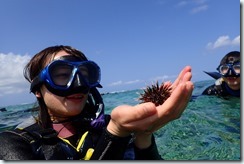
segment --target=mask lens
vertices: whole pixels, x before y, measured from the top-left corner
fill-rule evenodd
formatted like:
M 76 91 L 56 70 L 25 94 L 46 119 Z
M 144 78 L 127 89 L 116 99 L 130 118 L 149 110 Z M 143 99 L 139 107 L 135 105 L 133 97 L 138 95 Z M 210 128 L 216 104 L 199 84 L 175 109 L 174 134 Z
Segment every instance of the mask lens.
M 96 63 L 92 61 L 81 61 L 59 60 L 54 60 L 54 61 L 44 68 L 40 73 L 34 80 L 31 85 L 31 92 L 35 93 L 34 92 L 39 85 L 44 83 L 52 93 L 53 93 L 60 96 L 65 96 L 79 92 L 88 93 L 89 89 L 93 88 L 94 87 L 102 87 L 100 84 L 100 78 L 101 74 L 99 66 Z
M 89 61 L 91 62 L 82 63 L 84 64 L 79 65 L 78 69 L 80 74 L 81 74 L 83 78 L 89 86 L 93 86 L 98 84 L 100 81 L 100 70 L 98 66 L 93 62 Z
M 227 65 L 223 65 L 219 67 L 219 72 L 223 75 L 227 74 L 229 69 L 229 66 Z
M 67 85 L 72 77 L 72 74 L 73 66 L 62 63 L 56 63 L 50 67 L 50 73 L 49 71 L 52 80 L 55 85 L 60 86 L 67 86 Z
M 240 65 L 233 65 L 233 70 L 234 70 L 236 74 L 240 74 Z

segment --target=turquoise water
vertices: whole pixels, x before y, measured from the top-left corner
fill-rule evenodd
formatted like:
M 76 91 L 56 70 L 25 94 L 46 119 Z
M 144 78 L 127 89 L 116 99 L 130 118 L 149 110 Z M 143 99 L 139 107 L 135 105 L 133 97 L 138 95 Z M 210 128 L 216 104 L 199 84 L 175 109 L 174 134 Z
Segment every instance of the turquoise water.
M 155 134 L 159 152 L 165 160 L 240 160 L 241 153 L 240 130 L 240 98 L 233 98 L 223 99 L 213 96 L 202 96 L 200 95 L 204 88 L 213 83 L 213 81 L 202 81 L 195 83 L 195 87 L 192 98 L 180 119 L 174 121 L 169 123 L 158 131 Z M 24 120 L 30 117 L 31 113 L 29 109 L 34 105 L 32 104 L 24 104 L 16 106 L 10 106 L 6 107 L 7 111 L 3 112 L 0 112 L 0 131 L 7 129 L 11 129 L 15 127 Z M 105 106 L 105 113 L 110 113 L 113 108 L 119 105 L 125 104 L 134 105 L 138 104 L 138 97 L 142 91 L 141 89 L 107 94 L 103 95 Z

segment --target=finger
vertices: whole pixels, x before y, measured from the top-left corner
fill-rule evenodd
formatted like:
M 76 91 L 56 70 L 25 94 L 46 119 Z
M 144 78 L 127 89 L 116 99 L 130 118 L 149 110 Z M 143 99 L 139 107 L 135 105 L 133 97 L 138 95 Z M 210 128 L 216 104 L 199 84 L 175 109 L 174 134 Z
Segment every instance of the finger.
M 179 85 L 178 84 L 177 90 L 174 90 L 176 91 L 172 93 L 172 101 L 175 101 L 170 103 L 174 103 L 174 102 L 180 106 L 180 107 L 184 106 L 181 104 L 187 104 L 189 102 L 190 98 L 192 95 L 192 94 L 194 87 L 193 83 L 190 81 L 186 81 L 188 82 L 182 83 Z
M 123 105 L 119 106 L 113 109 L 111 113 L 111 119 L 117 121 L 121 122 L 121 123 L 125 122 L 129 119 L 132 119 L 127 117 L 131 117 L 129 116 L 134 117 L 133 112 L 131 112 L 131 115 L 128 115 L 128 112 L 133 111 L 132 109 L 134 108 L 131 106 L 126 105 Z
M 122 117 L 126 117 L 126 120 L 122 122 L 120 122 L 120 126 L 123 126 L 123 128 L 129 130 L 129 131 L 140 132 L 144 131 L 150 127 L 154 123 L 158 120 L 156 106 L 152 103 L 142 103 L 144 104 L 140 104 L 133 107 L 130 112 L 124 113 L 125 115 Z
M 148 117 L 155 114 L 157 112 L 155 104 L 150 102 L 146 102 L 148 103 L 137 104 L 139 105 L 134 106 L 134 112 L 136 112 L 136 116 L 137 114 L 136 118 L 141 119 Z
M 183 77 L 182 82 L 184 83 L 190 81 L 192 77 L 192 73 L 190 72 L 186 72 L 184 76 Z
M 158 112 L 155 114 L 148 117 L 146 117 L 142 120 L 139 120 L 131 123 L 128 127 L 137 127 L 135 131 L 141 131 L 145 132 L 145 130 L 150 133 L 159 129 L 164 126 L 169 122 L 172 120 L 178 119 L 182 114 L 186 108 L 187 105 L 189 101 L 189 97 L 191 96 L 193 89 L 193 83 L 191 82 L 186 82 L 188 83 L 180 84 L 174 92 L 175 92 L 170 103 L 168 99 L 168 106 L 164 104 L 160 106 L 156 107 Z
M 186 105 L 188 101 L 188 96 L 184 96 L 185 93 L 186 95 L 186 84 L 180 84 L 175 90 L 173 95 L 165 101 L 166 102 L 162 105 L 157 107 L 158 113 L 158 117 L 162 119 L 158 121 L 154 124 L 153 129 L 154 131 L 159 129 L 164 126 L 171 121 L 176 119 L 179 118 L 185 109 Z
M 188 103 L 191 99 L 194 88 L 194 84 L 190 81 L 188 81 L 187 83 L 186 81 L 188 93 Z
M 159 116 L 159 117 L 163 117 L 167 116 L 166 118 L 172 119 L 176 119 L 181 114 L 183 109 L 188 102 L 189 96 L 192 92 L 191 87 L 189 90 L 187 85 L 190 85 L 186 83 L 182 83 L 178 85 L 172 93 L 170 97 L 160 106 L 157 107 L 158 112 Z
M 189 81 L 183 84 L 180 84 L 174 92 L 174 94 L 162 105 L 157 107 L 158 113 L 157 115 L 153 115 L 152 117 L 147 118 L 147 121 L 151 121 L 153 122 L 153 126 L 152 124 L 148 124 L 152 126 L 147 126 L 147 131 L 152 132 L 157 130 L 164 126 L 169 122 L 171 121 L 179 118 L 185 110 L 192 94 L 192 93 L 194 86 L 192 82 Z
M 171 87 L 172 83 L 170 81 L 166 81 L 165 83 L 164 81 L 164 86 L 167 87 Z
M 187 72 L 191 72 L 191 67 L 190 66 L 186 66 L 180 73 L 177 78 L 174 82 L 172 86 L 174 89 L 178 84 L 179 86 L 179 84 L 182 80 L 184 76 Z
M 178 106 L 176 106 L 176 110 L 178 110 L 178 113 L 175 114 L 175 118 L 173 119 L 177 119 L 180 118 L 182 114 L 185 110 L 189 102 L 192 95 L 192 94 L 194 87 L 193 83 L 189 81 L 185 83 L 184 91 L 182 91 L 182 95 L 179 97 L 181 97 L 181 101 L 178 102 Z
M 119 118 L 121 123 L 127 123 L 143 119 L 152 115 L 156 113 L 157 111 L 155 105 L 152 103 L 149 102 L 145 103 L 139 104 L 135 106 L 130 106 L 124 105 L 116 107 L 113 111 L 112 109 L 111 116 L 114 120 L 115 119 Z

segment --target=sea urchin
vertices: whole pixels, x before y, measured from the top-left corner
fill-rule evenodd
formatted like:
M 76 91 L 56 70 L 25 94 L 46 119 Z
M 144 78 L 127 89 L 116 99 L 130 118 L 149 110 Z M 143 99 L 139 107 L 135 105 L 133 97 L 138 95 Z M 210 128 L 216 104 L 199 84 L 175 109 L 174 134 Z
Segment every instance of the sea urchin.
M 159 86 L 158 82 L 155 83 L 157 84 L 152 84 L 152 85 L 147 87 L 147 88 L 142 91 L 144 92 L 140 94 L 139 100 L 143 103 L 148 102 L 152 102 L 157 106 L 162 105 L 167 99 L 171 94 L 171 85 L 165 85 L 165 83 L 163 83 Z

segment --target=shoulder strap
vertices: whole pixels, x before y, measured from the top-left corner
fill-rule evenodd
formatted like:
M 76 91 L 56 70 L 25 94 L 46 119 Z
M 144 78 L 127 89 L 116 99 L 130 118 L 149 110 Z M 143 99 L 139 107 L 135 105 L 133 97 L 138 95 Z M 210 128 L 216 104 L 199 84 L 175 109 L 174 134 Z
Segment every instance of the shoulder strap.
M 58 139 L 57 136 L 57 132 L 53 129 L 44 129 L 41 127 L 36 123 L 32 125 L 31 125 L 28 127 L 21 129 L 22 128 L 17 128 L 11 131 L 7 131 L 21 137 L 27 142 L 31 145 L 33 152 L 38 158 L 39 159 L 48 159 L 49 155 L 48 156 L 48 151 L 49 153 L 51 148 L 52 149 L 51 145 L 56 144 Z
M 40 140 L 45 143 L 49 144 L 54 143 L 57 141 L 57 137 L 58 133 L 53 129 L 51 128 L 45 129 L 41 127 L 36 123 L 31 126 L 28 127 L 22 130 L 27 131 L 30 136 L 31 134 L 33 138 Z
M 17 128 L 13 131 L 15 132 L 20 135 L 20 136 L 25 138 L 31 142 L 34 140 L 41 140 L 46 143 L 49 143 L 55 141 L 55 138 L 57 138 L 57 132 L 53 129 L 52 128 L 46 129 L 41 128 L 36 122 L 35 124 L 34 124 L 22 129 L 21 128 Z

